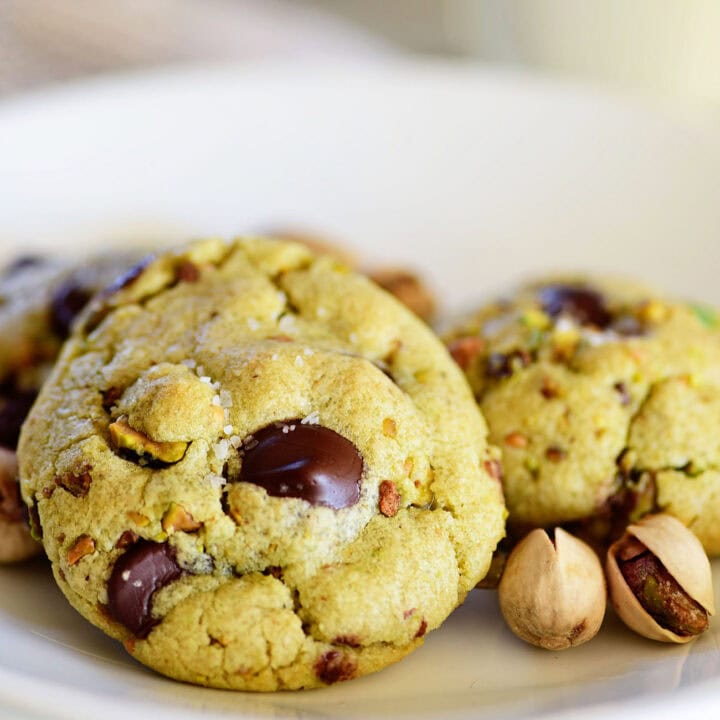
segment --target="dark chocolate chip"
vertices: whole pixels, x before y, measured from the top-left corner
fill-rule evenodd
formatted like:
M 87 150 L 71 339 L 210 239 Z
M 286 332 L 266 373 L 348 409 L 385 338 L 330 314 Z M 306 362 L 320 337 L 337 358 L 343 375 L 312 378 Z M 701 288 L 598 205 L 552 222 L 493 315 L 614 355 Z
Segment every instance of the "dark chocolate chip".
M 65 338 L 69 335 L 76 317 L 81 312 L 92 296 L 91 291 L 87 288 L 77 284 L 76 280 L 70 279 L 57 288 L 52 297 L 50 308 L 50 318 L 53 331 L 61 338 Z
M 301 498 L 313 504 L 339 509 L 353 505 L 359 500 L 363 461 L 354 445 L 348 440 L 332 430 L 316 425 L 304 425 L 297 419 L 281 424 L 273 424 L 253 434 L 253 444 L 246 444 L 240 474 L 238 480 L 263 487 L 270 496 Z
M 152 597 L 155 592 L 175 580 L 183 573 L 177 563 L 172 548 L 168 545 L 143 540 L 130 547 L 115 563 L 108 584 L 108 609 L 113 619 L 124 626 L 140 638 L 146 637 L 158 621 L 151 616 Z
M 341 681 L 352 679 L 357 671 L 357 667 L 353 658 L 345 655 L 341 652 L 335 650 L 331 650 L 323 654 L 316 662 L 314 667 L 316 674 L 321 681 L 327 684 L 332 684 Z
M 15 389 L 6 387 L 0 389 L 0 446 L 15 450 L 17 444 L 21 427 L 36 398 L 36 392 Z
M 551 285 L 542 288 L 539 292 L 539 298 L 545 312 L 552 317 L 557 317 L 561 315 L 568 315 L 582 325 L 590 325 L 602 329 L 607 328 L 612 320 L 612 316 L 607 308 L 602 294 L 586 286 Z

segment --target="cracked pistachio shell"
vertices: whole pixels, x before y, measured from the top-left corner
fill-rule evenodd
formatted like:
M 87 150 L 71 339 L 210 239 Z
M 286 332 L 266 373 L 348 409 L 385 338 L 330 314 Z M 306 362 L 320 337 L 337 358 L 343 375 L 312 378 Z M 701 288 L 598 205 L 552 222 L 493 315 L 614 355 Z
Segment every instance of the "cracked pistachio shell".
M 514 548 L 508 559 L 498 590 L 501 611 L 510 629 L 519 637 L 529 643 L 549 650 L 560 650 L 579 645 L 593 638 L 602 624 L 606 606 L 606 588 L 602 567 L 596 555 L 588 545 L 561 529 L 556 527 L 553 541 L 544 530 L 538 529 L 531 532 Z
M 618 566 L 617 553 L 630 536 L 641 542 L 664 566 L 683 591 L 704 608 L 709 616 L 715 613 L 711 566 L 699 539 L 681 522 L 668 514 L 647 515 L 637 523 L 628 526 L 623 537 L 609 548 L 606 560 L 606 570 L 611 602 L 616 612 L 626 625 L 644 637 L 665 642 L 686 643 L 695 639 L 697 635 L 679 635 L 658 624 L 636 598 Z

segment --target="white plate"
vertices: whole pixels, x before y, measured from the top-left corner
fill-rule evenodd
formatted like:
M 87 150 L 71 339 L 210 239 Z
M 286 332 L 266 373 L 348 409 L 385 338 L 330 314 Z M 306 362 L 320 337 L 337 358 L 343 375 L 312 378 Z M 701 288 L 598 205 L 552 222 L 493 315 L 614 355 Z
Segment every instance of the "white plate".
M 245 229 L 297 225 L 324 230 L 380 259 L 410 262 L 428 273 L 449 307 L 465 306 L 525 274 L 551 268 L 586 268 L 635 274 L 683 293 L 718 301 L 720 256 L 720 136 L 606 99 L 528 79 L 442 65 L 401 64 L 370 69 L 289 67 L 189 69 L 90 83 L 10 102 L 0 108 L 0 255 L 9 256 L 36 246 L 84 252 L 89 246 L 121 241 L 175 240 L 207 233 L 229 235 Z M 0 716 L 24 718 L 119 718 L 414 717 L 523 717 L 544 714 L 608 718 L 620 711 L 654 718 L 703 716 L 720 702 L 720 630 L 717 626 L 690 646 L 670 647 L 643 640 L 624 630 L 610 614 L 595 641 L 563 654 L 535 650 L 515 639 L 501 622 L 493 593 L 477 593 L 410 658 L 376 675 L 320 691 L 261 695 L 204 690 L 167 681 L 134 663 L 119 646 L 85 624 L 64 602 L 41 562 L 27 567 L 0 568 Z

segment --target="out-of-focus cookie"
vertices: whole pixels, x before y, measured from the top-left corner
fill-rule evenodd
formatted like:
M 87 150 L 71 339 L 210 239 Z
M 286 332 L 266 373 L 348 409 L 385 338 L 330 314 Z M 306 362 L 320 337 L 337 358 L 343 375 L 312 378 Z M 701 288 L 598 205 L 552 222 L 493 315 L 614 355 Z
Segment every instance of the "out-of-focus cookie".
M 502 448 L 505 490 L 511 531 L 520 536 L 528 527 L 567 524 L 585 536 L 603 541 L 617 536 L 627 522 L 648 512 L 665 511 L 679 518 L 695 532 L 710 555 L 720 554 L 720 338 L 717 313 L 707 307 L 667 300 L 640 284 L 583 278 L 560 278 L 528 284 L 508 299 L 489 304 L 450 331 L 446 339 L 453 356 L 466 373 L 489 425 L 491 441 Z
M 136 659 L 172 677 L 203 685 L 252 690 L 308 688 L 357 677 L 384 667 L 419 646 L 487 571 L 493 550 L 504 531 L 504 510 L 495 457 L 485 443 L 486 429 L 463 376 L 428 328 L 390 296 L 327 256 L 318 258 L 299 244 L 248 238 L 230 243 L 207 241 L 165 255 L 137 269 L 87 308 L 23 428 L 20 446 L 22 490 L 62 591 L 83 616 L 123 643 Z
M 138 258 L 139 254 L 118 253 L 94 257 L 85 262 L 63 260 L 49 257 L 29 256 L 19 258 L 5 267 L 0 274 L 0 563 L 24 560 L 41 552 L 40 544 L 31 539 L 27 524 L 20 509 L 14 454 L 21 426 L 56 358 L 77 314 L 95 292 L 106 285 Z

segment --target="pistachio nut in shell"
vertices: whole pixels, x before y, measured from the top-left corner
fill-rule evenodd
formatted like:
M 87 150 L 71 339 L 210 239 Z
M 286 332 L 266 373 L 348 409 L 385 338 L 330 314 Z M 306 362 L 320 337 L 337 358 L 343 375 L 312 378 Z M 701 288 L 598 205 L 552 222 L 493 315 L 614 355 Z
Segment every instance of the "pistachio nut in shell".
M 602 624 L 606 606 L 606 588 L 602 567 L 596 555 L 588 545 L 557 527 L 554 531 L 554 542 L 544 529 L 533 530 L 515 547 L 508 558 L 498 590 L 501 611 L 510 629 L 519 637 L 529 643 L 549 650 L 560 650 L 579 645 L 593 638 Z
M 689 642 L 708 627 L 708 616 L 715 612 L 710 563 L 701 544 L 694 534 L 675 518 L 666 514 L 647 515 L 636 524 L 628 526 L 624 535 L 608 549 L 606 561 L 606 570 L 611 602 L 619 617 L 637 633 L 654 640 L 677 643 Z

